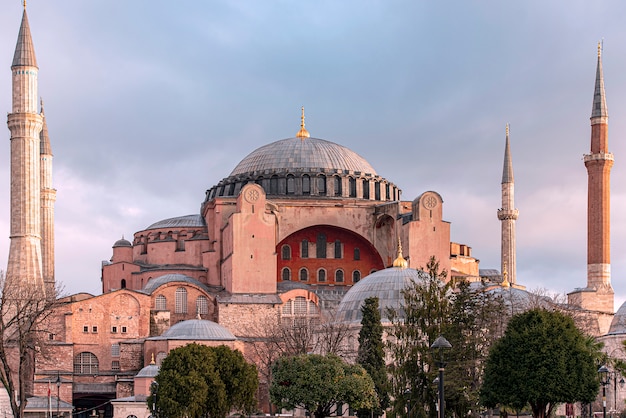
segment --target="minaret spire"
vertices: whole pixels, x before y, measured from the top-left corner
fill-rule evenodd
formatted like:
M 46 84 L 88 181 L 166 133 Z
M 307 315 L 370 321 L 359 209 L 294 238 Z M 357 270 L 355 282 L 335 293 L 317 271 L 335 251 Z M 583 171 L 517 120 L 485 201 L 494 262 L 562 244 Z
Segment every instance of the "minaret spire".
M 509 136 L 510 128 L 508 123 L 506 126 L 506 137 L 502 180 L 501 184 L 502 202 L 502 206 L 497 213 L 498 218 L 501 222 L 501 270 L 506 281 L 512 285 L 516 285 L 516 229 L 515 225 L 519 215 L 519 211 L 515 209 L 514 198 L 514 181 L 513 168 L 510 147 L 510 140 Z
M 590 119 L 591 129 L 591 149 L 589 154 L 584 155 L 584 162 L 588 176 L 587 263 L 587 285 L 585 289 L 577 290 L 568 294 L 568 302 L 592 313 L 597 320 L 597 332 L 599 336 L 608 332 L 614 311 L 614 292 L 611 285 L 610 245 L 610 172 L 614 162 L 614 157 L 608 150 L 608 109 L 606 103 L 602 62 L 602 45 L 598 42 L 598 52 L 594 94 L 592 110 Z
M 35 291 L 45 292 L 42 274 L 41 235 L 41 208 L 40 147 L 41 141 L 40 134 L 43 124 L 43 117 L 38 111 L 38 69 L 26 11 L 24 10 L 11 69 L 13 94 L 12 111 L 8 116 L 8 127 L 11 133 L 11 189 L 10 210 L 11 216 L 10 245 L 6 275 L 5 290 L 14 286 Z

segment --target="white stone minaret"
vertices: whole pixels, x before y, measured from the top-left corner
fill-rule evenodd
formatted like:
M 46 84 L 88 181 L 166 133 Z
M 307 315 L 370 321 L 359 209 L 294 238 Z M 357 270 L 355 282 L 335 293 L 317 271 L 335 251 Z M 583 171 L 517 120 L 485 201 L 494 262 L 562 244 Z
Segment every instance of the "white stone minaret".
M 512 285 L 516 285 L 516 230 L 515 225 L 519 215 L 514 203 L 514 179 L 512 161 L 510 150 L 509 129 L 508 123 L 506 126 L 506 140 L 503 169 L 502 184 L 502 208 L 497 211 L 498 218 L 501 222 L 501 266 L 503 277 Z
M 40 158 L 41 208 L 41 231 L 42 263 L 42 273 L 47 295 L 55 295 L 55 293 L 54 221 L 54 205 L 56 198 L 56 191 L 52 186 L 52 161 L 53 157 L 50 142 L 43 104 L 43 99 L 41 102 L 41 115 L 43 118 L 42 130 L 40 134 Z
M 42 270 L 41 239 L 41 188 L 40 165 L 40 134 L 43 123 L 43 117 L 38 111 L 38 70 L 25 7 L 12 64 L 12 110 L 8 117 L 8 125 L 11 135 L 11 156 L 10 245 L 5 286 L 15 285 L 24 288 L 44 289 Z

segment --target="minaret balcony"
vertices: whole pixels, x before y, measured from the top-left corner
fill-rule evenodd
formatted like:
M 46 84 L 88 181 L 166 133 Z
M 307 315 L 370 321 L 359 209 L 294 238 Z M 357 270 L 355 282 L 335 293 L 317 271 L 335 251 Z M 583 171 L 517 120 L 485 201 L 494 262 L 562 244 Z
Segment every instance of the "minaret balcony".
M 519 211 L 516 209 L 499 209 L 498 212 L 498 219 L 501 220 L 517 220 L 519 215 Z
M 612 153 L 604 153 L 600 152 L 602 153 L 586 154 L 584 156 L 584 161 L 585 163 L 593 161 L 614 161 L 614 157 Z

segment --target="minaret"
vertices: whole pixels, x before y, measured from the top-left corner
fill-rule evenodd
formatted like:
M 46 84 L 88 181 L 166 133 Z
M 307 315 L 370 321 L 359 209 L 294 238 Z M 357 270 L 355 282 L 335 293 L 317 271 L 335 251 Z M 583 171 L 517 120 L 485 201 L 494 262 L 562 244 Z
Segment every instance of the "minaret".
M 501 222 L 501 270 L 505 279 L 511 285 L 516 285 L 516 233 L 515 224 L 518 217 L 519 213 L 514 204 L 514 179 L 512 161 L 510 149 L 509 126 L 507 123 L 506 128 L 506 138 L 502 180 L 501 184 L 502 204 L 502 208 L 497 211 L 498 218 Z
M 45 115 L 44 111 L 43 100 L 41 100 L 41 115 L 43 119 L 43 123 L 42 130 L 40 134 L 40 158 L 41 208 L 41 231 L 42 263 L 42 273 L 47 295 L 55 295 L 54 232 L 54 205 L 56 198 L 56 191 L 52 186 L 52 160 L 53 158 Z
M 591 117 L 591 153 L 584 156 L 584 163 L 587 169 L 588 177 L 588 233 L 587 256 L 587 289 L 610 291 L 612 296 L 610 262 L 610 171 L 614 162 L 614 157 L 608 150 L 608 112 L 606 103 L 601 54 L 602 48 L 599 42 L 598 51 L 595 87 Z M 611 306 L 606 308 L 613 311 L 612 300 L 611 296 Z
M 38 70 L 25 6 L 12 65 L 12 111 L 8 116 L 8 125 L 11 135 L 11 156 L 10 245 L 5 286 L 17 285 L 21 288 L 26 288 L 30 285 L 37 289 L 44 290 L 42 271 L 40 210 L 41 204 L 40 192 L 41 188 L 40 169 L 40 134 L 44 119 L 38 112 Z

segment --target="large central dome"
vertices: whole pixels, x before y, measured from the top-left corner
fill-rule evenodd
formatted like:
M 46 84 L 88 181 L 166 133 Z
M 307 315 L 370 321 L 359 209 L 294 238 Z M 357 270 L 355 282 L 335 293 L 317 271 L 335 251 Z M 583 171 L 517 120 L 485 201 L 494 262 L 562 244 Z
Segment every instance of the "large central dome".
M 330 172 L 337 170 L 356 172 L 364 174 L 376 175 L 374 168 L 362 157 L 350 149 L 326 140 L 314 138 L 302 138 L 296 137 L 281 140 L 268 144 L 257 149 L 244 158 L 229 175 L 234 176 L 249 173 L 270 171 L 271 172 L 303 170 L 304 171 L 316 171 L 320 169 Z

